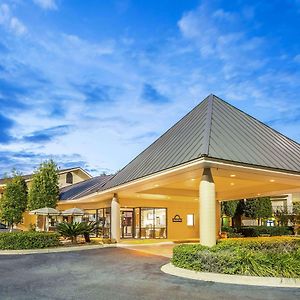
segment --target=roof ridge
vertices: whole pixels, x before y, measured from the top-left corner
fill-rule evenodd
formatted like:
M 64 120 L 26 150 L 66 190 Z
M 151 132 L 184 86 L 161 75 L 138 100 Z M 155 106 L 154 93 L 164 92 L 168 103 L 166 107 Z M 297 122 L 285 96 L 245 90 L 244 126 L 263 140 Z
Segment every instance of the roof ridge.
M 206 118 L 206 123 L 203 146 L 203 152 L 201 156 L 208 156 L 209 154 L 210 138 L 211 134 L 212 120 L 213 104 L 214 96 L 213 94 L 210 94 L 207 99 L 208 100 L 208 104 Z
M 262 121 L 261 121 L 255 117 L 244 111 L 240 109 L 234 105 L 223 99 L 215 95 L 213 95 L 218 101 L 222 102 L 228 106 L 233 108 L 237 110 L 247 116 L 251 119 L 270 129 L 275 132 L 281 136 L 298 145 L 299 147 L 300 145 L 300 143 L 291 138 L 280 132 L 274 128 L 268 125 Z
M 121 172 L 129 165 L 135 160 L 148 150 L 154 144 L 163 138 L 168 133 L 179 123 L 185 118 L 189 115 L 193 113 L 201 104 L 208 100 L 211 97 L 215 95 L 211 94 L 206 97 L 199 103 L 191 109 L 188 113 L 183 116 L 174 124 L 161 135 L 156 139 L 147 147 L 141 152 L 131 160 L 122 168 L 112 176 L 112 178 L 107 181 L 102 187 L 102 189 L 106 190 L 106 185 L 110 185 L 108 184 Z

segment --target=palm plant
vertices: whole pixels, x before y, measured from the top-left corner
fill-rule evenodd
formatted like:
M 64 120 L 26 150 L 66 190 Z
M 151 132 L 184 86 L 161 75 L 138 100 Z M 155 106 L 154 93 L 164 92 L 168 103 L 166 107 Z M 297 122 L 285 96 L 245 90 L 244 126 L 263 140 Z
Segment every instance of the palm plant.
M 96 232 L 99 227 L 99 222 L 85 222 L 77 223 L 79 222 L 71 223 L 70 223 L 65 222 L 58 224 L 57 229 L 58 233 L 65 237 L 70 238 L 73 244 L 77 242 L 77 238 L 79 235 L 83 235 L 85 239 L 86 242 L 90 242 L 90 234 Z
M 81 234 L 83 234 L 82 226 L 81 224 L 83 223 L 74 222 L 76 223 L 70 223 L 65 222 L 58 224 L 57 229 L 58 233 L 62 235 L 63 237 L 70 238 L 73 244 L 77 242 L 77 236 Z
M 89 243 L 91 241 L 90 238 L 90 234 L 95 233 L 97 231 L 99 223 L 97 222 L 85 222 L 81 223 L 81 228 L 83 236 L 84 234 L 85 241 Z

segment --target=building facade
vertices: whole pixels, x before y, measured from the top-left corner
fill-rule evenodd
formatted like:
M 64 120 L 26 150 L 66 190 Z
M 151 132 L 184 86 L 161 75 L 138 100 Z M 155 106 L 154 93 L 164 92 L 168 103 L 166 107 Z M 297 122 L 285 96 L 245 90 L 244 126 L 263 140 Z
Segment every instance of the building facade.
M 210 95 L 121 170 L 113 176 L 100 176 L 62 188 L 58 209 L 63 210 L 76 207 L 86 210 L 85 218 L 90 220 L 105 219 L 101 233 L 118 241 L 122 238 L 164 238 L 180 240 L 199 239 L 201 244 L 211 246 L 215 244 L 220 232 L 220 223 L 221 215 L 220 203 L 224 201 L 263 196 L 270 196 L 300 193 L 300 145 L 214 95 Z

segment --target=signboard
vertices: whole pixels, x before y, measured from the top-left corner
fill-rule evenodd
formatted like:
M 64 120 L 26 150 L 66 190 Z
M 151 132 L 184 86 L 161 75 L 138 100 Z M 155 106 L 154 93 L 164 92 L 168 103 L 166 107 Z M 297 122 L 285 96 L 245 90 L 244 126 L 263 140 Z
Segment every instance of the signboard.
M 178 215 L 175 215 L 172 219 L 173 222 L 182 222 L 182 218 L 177 214 Z

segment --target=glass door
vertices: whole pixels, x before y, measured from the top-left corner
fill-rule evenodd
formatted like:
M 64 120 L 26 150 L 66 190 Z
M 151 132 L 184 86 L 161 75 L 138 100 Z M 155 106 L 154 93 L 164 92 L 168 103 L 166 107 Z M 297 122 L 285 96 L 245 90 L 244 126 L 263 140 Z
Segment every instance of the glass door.
M 127 210 L 125 211 L 121 211 L 121 230 L 122 238 L 133 238 L 133 210 Z
M 164 208 L 156 208 L 154 209 L 155 213 L 155 238 L 166 238 L 167 236 L 167 228 L 166 219 L 167 221 L 166 213 L 166 209 Z
M 148 239 L 155 238 L 155 224 L 154 219 L 155 221 L 154 209 L 152 208 L 141 208 L 141 222 L 140 237 L 143 238 Z

